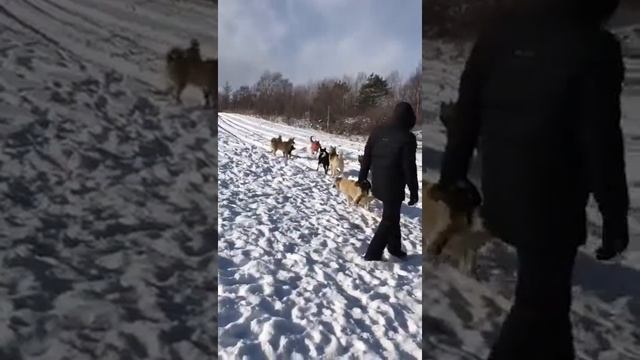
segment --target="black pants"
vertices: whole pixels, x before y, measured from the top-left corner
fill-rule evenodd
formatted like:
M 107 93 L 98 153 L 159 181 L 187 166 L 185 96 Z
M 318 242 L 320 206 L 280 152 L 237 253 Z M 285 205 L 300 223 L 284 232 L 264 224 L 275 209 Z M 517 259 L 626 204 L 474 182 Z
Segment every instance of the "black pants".
M 494 345 L 489 360 L 519 359 L 524 360 L 573 360 L 575 356 L 573 344 L 572 328 L 570 318 L 572 276 L 577 249 L 570 249 L 545 251 L 518 249 L 518 275 L 514 303 L 502 327 L 498 340 Z
M 401 249 L 400 212 L 401 212 L 402 201 L 388 201 L 383 203 L 383 210 L 382 219 L 370 244 L 365 255 L 365 259 L 370 260 L 380 260 L 386 247 L 390 253 L 395 254 L 399 253 Z

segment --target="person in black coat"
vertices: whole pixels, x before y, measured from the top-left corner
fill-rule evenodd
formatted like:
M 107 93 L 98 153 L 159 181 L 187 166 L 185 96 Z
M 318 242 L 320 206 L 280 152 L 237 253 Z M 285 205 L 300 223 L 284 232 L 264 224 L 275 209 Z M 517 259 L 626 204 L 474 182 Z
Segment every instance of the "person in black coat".
M 466 177 L 473 150 L 479 140 L 482 169 L 483 215 L 487 229 L 516 248 L 518 259 L 518 276 L 514 303 L 488 359 L 574 359 L 574 352 L 570 317 L 572 272 L 578 247 L 586 241 L 586 220 L 585 209 L 590 194 L 594 195 L 603 218 L 602 243 L 596 253 L 598 260 L 608 260 L 625 250 L 628 243 L 627 215 L 629 204 L 621 126 L 620 98 L 624 72 L 620 43 L 602 26 L 619 5 L 617 0 L 538 0 L 529 2 L 521 8 L 505 13 L 478 37 L 461 78 L 457 108 L 459 118 L 450 127 L 450 134 L 442 162 L 440 183 L 444 187 Z
M 402 203 L 405 198 L 405 189 L 408 185 L 411 200 L 407 203 L 411 206 L 418 202 L 418 186 L 416 160 L 417 141 L 415 136 L 410 130 L 415 126 L 416 116 L 411 104 L 404 102 L 400 102 L 395 106 L 391 119 L 388 123 L 373 130 L 367 141 L 359 175 L 359 183 L 366 183 L 370 169 L 372 176 L 372 195 L 383 202 L 383 212 L 382 219 L 364 257 L 368 261 L 381 261 L 385 246 L 390 254 L 403 259 L 407 255 L 401 248 L 400 213 Z

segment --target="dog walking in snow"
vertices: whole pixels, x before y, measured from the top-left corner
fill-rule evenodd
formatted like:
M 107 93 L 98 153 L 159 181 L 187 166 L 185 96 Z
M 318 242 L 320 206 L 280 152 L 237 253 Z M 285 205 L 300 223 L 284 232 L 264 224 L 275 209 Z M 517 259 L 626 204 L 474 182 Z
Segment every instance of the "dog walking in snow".
M 341 176 L 344 171 L 344 156 L 342 153 L 338 154 L 335 147 L 331 147 L 331 150 L 329 154 L 329 160 L 331 175 L 332 177 Z
M 319 149 L 318 160 L 318 164 L 316 170 L 317 171 L 318 171 L 320 166 L 323 166 L 325 174 L 329 173 L 328 172 L 329 166 L 329 154 L 325 148 L 321 148 Z
M 372 199 L 369 198 L 370 189 L 370 185 L 368 185 L 368 182 L 364 183 L 361 183 L 354 180 L 346 179 L 341 177 L 337 177 L 334 182 L 334 184 L 338 191 L 346 196 L 349 205 L 354 205 L 361 206 L 367 208 Z
M 314 140 L 312 135 L 311 137 L 310 135 L 310 152 L 312 156 L 316 155 L 319 151 L 321 149 L 321 145 L 319 140 Z
M 270 142 L 271 146 L 271 151 L 275 156 L 278 150 L 282 152 L 286 162 L 290 158 L 294 149 L 295 141 L 293 137 L 286 141 L 283 141 L 280 135 L 276 138 L 272 138 Z

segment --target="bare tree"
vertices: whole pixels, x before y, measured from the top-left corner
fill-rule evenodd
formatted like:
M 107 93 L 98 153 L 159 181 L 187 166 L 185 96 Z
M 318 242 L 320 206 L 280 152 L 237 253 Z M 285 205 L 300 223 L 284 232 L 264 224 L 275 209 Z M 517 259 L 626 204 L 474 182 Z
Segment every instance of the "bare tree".
M 419 112 L 420 104 L 420 72 L 418 68 L 404 83 L 396 70 L 384 78 L 377 74 L 360 73 L 353 77 L 344 75 L 341 79 L 325 79 L 303 85 L 293 86 L 291 82 L 280 73 L 265 71 L 253 86 L 242 86 L 234 91 L 225 85 L 220 96 L 223 109 L 231 109 L 242 112 L 249 112 L 269 117 L 273 116 L 282 117 L 288 122 L 304 120 L 316 128 L 326 129 L 329 120 L 329 131 L 348 134 L 363 134 L 368 132 L 372 126 L 385 120 L 395 101 L 409 101 Z

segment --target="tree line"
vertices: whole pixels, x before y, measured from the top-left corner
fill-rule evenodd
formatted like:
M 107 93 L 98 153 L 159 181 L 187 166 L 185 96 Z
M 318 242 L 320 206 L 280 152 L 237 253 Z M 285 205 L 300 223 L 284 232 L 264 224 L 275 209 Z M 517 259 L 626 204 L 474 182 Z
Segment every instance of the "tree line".
M 281 118 L 285 123 L 294 124 L 303 121 L 312 127 L 334 133 L 347 134 L 365 134 L 374 126 L 386 120 L 396 102 L 405 101 L 411 103 L 416 111 L 417 118 L 421 120 L 421 72 L 419 67 L 404 81 L 396 70 L 385 77 L 374 73 L 368 74 L 361 72 L 354 77 L 346 76 L 340 79 L 326 79 L 310 82 L 306 85 L 295 85 L 281 73 L 267 71 L 262 74 L 256 83 L 250 86 L 241 86 L 234 90 L 227 82 L 219 93 L 219 111 L 250 113 L 270 118 Z

